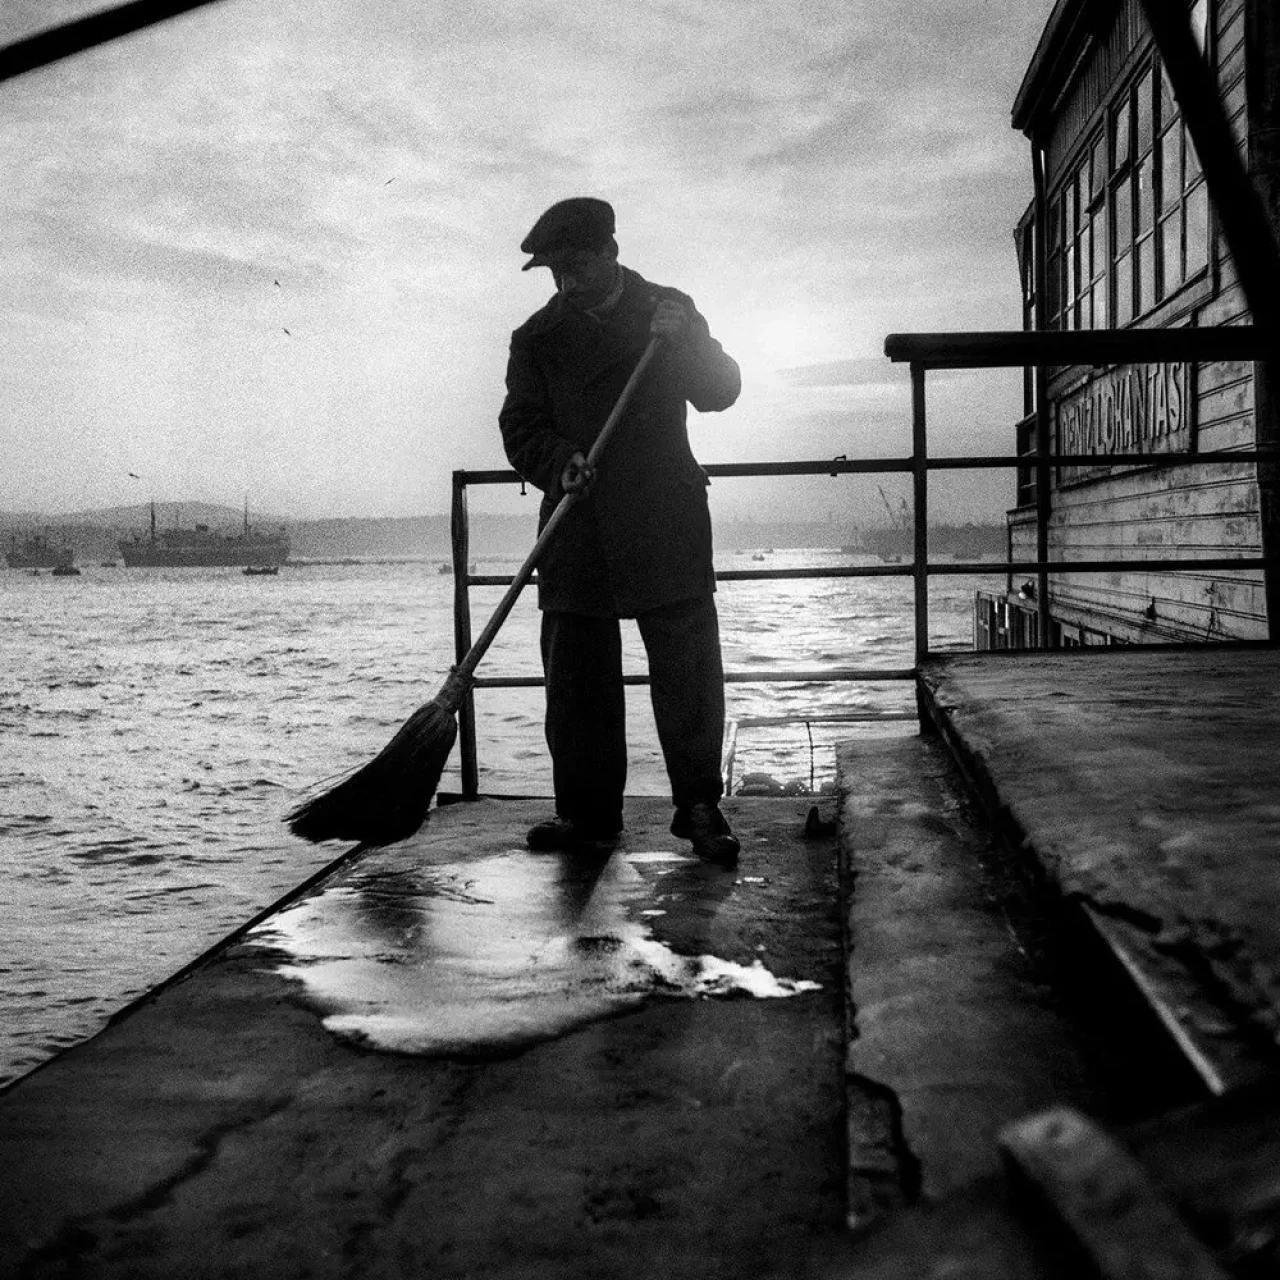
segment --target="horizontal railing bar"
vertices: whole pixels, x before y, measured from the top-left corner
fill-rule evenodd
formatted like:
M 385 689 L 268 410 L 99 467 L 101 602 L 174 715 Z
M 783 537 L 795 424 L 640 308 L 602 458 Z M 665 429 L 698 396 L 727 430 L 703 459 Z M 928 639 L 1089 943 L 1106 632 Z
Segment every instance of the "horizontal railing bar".
M 914 468 L 914 459 L 907 458 L 853 460 L 839 459 L 792 463 L 710 463 L 702 468 L 712 477 L 750 477 L 854 474 L 859 473 L 906 473 Z M 1092 467 L 1123 465 L 1174 465 L 1271 462 L 1277 459 L 1277 451 L 1264 449 L 1233 451 L 1103 454 L 1049 454 L 1046 460 L 1050 465 Z M 1031 465 L 1039 461 L 1041 455 L 1031 452 L 1018 455 L 959 455 L 927 458 L 925 466 L 930 470 L 1015 468 Z M 521 482 L 521 476 L 513 470 L 458 471 L 453 474 L 462 485 L 516 484 Z
M 1270 563 L 1264 557 L 1217 557 L 1196 559 L 1145 558 L 1139 559 L 1082 561 L 1035 561 L 1015 562 L 1003 561 L 942 563 L 932 560 L 926 568 L 930 576 L 969 575 L 999 573 L 1038 573 L 1042 570 L 1051 573 L 1133 571 L 1177 571 L 1216 570 L 1249 571 L 1263 569 Z
M 830 669 L 766 672 L 724 672 L 724 682 L 729 684 L 774 683 L 822 683 L 908 681 L 915 680 L 916 668 L 890 669 Z M 543 687 L 545 682 L 542 676 L 490 676 L 474 678 L 472 686 L 478 688 L 528 688 Z M 648 674 L 623 674 L 622 683 L 629 686 L 643 686 L 649 683 Z
M 736 723 L 741 727 L 766 727 L 797 723 L 831 723 L 897 721 L 919 721 L 918 711 L 884 712 L 863 711 L 863 712 L 802 714 L 775 716 L 736 717 Z
M 931 577 L 963 576 L 975 573 L 1037 573 L 1042 570 L 1051 573 L 1108 573 L 1123 570 L 1191 572 L 1211 568 L 1241 572 L 1267 567 L 1267 558 L 1260 556 L 1221 556 L 1210 559 L 1173 559 L 1165 557 L 1145 557 L 1141 559 L 1107 559 L 1103 561 L 929 561 L 925 569 Z M 910 577 L 915 571 L 914 562 L 896 564 L 833 564 L 825 568 L 728 568 L 716 571 L 716 582 L 740 582 L 802 580 L 826 577 Z M 513 578 L 502 573 L 476 573 L 466 578 L 471 586 L 510 586 Z
M 717 570 L 714 575 L 717 581 L 771 580 L 834 578 L 909 576 L 911 569 L 909 565 L 895 564 L 891 566 L 882 565 L 832 566 L 789 569 L 741 570 Z
M 853 473 L 903 473 L 912 470 L 913 462 L 910 458 L 854 459 L 840 458 L 791 462 L 709 463 L 701 468 L 712 477 L 747 477 L 825 475 L 834 476 Z M 515 470 L 458 470 L 453 473 L 455 482 L 465 485 L 480 484 L 520 483 L 522 478 Z
M 926 568 L 929 576 L 955 576 L 1014 573 L 1038 573 L 1043 569 L 1049 573 L 1133 571 L 1164 569 L 1179 571 L 1224 569 L 1243 572 L 1265 568 L 1269 562 L 1264 557 L 1170 558 L 1147 557 L 1143 558 L 1078 561 L 1006 561 L 946 562 L 931 559 Z M 715 579 L 722 582 L 764 580 L 769 581 L 844 578 L 908 577 L 914 573 L 913 561 L 888 565 L 840 565 L 786 569 L 742 570 L 716 570 Z M 469 575 L 465 581 L 474 586 L 507 586 L 514 580 L 512 575 Z
M 913 464 L 910 458 L 885 458 L 851 459 L 840 457 L 835 459 L 785 463 L 773 462 L 751 463 L 711 463 L 703 465 L 703 470 L 713 477 L 746 477 L 828 475 L 833 477 L 843 474 L 909 472 Z
M 515 470 L 454 470 L 453 476 L 455 483 L 466 485 L 485 485 L 509 483 L 520 483 L 523 479 Z
M 1134 329 L 1061 332 L 1031 331 L 990 331 L 890 334 L 885 338 L 884 353 L 892 362 L 908 362 L 934 369 L 1096 365 L 1180 361 L 1198 363 L 1225 360 L 1254 360 L 1267 358 L 1271 351 L 1262 330 L 1252 325 L 1204 328 Z
M 910 564 L 874 565 L 814 567 L 788 569 L 736 570 L 715 571 L 716 581 L 767 580 L 841 578 L 899 577 L 909 576 L 912 571 Z M 466 580 L 471 586 L 507 586 L 515 579 L 510 575 L 487 575 L 469 575 Z
M 1252 463 L 1275 462 L 1278 452 L 1265 449 L 1256 450 L 1196 452 L 1181 451 L 1162 453 L 1100 454 L 1049 454 L 1045 460 L 1051 466 L 1071 466 L 1095 468 L 1114 466 L 1180 466 L 1197 464 Z M 978 456 L 930 457 L 925 464 L 929 470 L 992 469 L 1014 466 L 1031 467 L 1040 461 L 1040 454 L 1033 452 L 1012 457 L 1004 456 Z

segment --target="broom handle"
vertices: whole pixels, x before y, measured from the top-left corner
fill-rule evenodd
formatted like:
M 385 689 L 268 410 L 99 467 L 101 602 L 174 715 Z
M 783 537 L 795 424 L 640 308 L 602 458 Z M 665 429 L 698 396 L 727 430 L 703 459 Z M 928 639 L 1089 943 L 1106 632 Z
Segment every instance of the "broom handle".
M 466 655 L 451 672 L 441 698 L 452 688 L 459 699 L 464 694 L 476 667 L 503 625 L 521 591 L 529 581 L 544 551 L 569 509 L 581 495 L 581 491 L 564 494 L 560 500 L 487 624 Z M 588 454 L 586 466 L 594 467 L 613 433 L 637 386 L 660 346 L 661 338 L 653 337 L 634 368 Z

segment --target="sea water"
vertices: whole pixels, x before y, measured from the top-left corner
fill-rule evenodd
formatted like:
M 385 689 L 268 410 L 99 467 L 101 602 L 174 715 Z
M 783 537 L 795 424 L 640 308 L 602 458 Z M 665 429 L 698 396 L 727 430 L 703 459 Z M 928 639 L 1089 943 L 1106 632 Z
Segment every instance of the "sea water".
M 453 580 L 431 563 L 284 566 L 278 576 L 246 576 L 238 569 L 155 570 L 85 565 L 79 578 L 0 572 L 0 877 L 0 1085 L 98 1030 L 112 1013 L 187 963 L 341 853 L 342 845 L 312 846 L 289 836 L 283 815 L 307 793 L 371 759 L 414 708 L 437 691 L 453 659 Z M 750 672 L 909 667 L 913 653 L 911 585 L 905 578 L 724 582 L 718 596 L 726 670 Z M 542 733 L 541 689 L 477 690 L 476 699 L 480 789 L 489 794 L 550 795 L 551 780 Z M 763 773 L 793 788 L 820 788 L 834 776 L 833 744 L 861 728 L 799 721 L 740 733 L 734 777 Z M 736 718 L 860 710 L 911 710 L 914 696 L 906 683 L 729 684 L 728 713 Z M 537 612 L 531 590 L 517 605 L 482 666 L 481 675 L 538 675 Z M 631 795 L 665 795 L 666 785 L 645 687 L 628 689 Z M 931 588 L 931 643 L 936 647 L 969 647 L 973 589 L 998 583 L 942 577 Z M 720 554 L 720 569 L 837 566 L 855 559 L 832 549 Z M 502 589 L 474 587 L 471 594 L 477 634 Z M 626 669 L 644 672 L 643 650 L 633 625 L 624 624 Z M 440 789 L 459 790 L 456 749 Z M 511 572 L 514 561 L 479 565 L 482 572 Z

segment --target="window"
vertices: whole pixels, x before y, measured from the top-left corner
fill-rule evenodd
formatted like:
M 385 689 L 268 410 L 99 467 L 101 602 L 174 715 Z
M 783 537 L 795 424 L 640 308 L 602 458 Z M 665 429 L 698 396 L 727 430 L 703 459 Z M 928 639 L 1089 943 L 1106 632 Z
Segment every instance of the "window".
M 1208 42 L 1208 0 L 1195 0 L 1191 7 L 1190 20 L 1192 29 L 1198 48 L 1203 55 L 1207 52 Z
M 1158 62 L 1152 60 L 1111 102 L 1102 125 L 1089 139 L 1049 202 L 1047 308 L 1049 326 L 1060 329 L 1122 327 L 1151 311 L 1207 267 L 1209 256 L 1209 208 L 1205 180 L 1170 86 Z M 1203 49 L 1207 35 L 1207 7 L 1203 0 L 1191 9 L 1192 26 Z
M 1015 234 L 1015 238 L 1022 294 L 1022 321 L 1025 332 L 1037 329 L 1038 284 L 1036 270 L 1035 206 L 1033 202 L 1020 220 Z M 1023 391 L 1024 413 L 1033 412 L 1035 405 L 1035 369 L 1028 365 L 1023 371 Z

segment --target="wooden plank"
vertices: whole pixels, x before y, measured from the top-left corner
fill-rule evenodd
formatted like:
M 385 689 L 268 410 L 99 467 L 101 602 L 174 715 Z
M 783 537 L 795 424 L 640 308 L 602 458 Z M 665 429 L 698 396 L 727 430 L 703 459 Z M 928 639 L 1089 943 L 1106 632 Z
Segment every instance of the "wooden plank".
M 1227 1280 L 1227 1274 L 1160 1194 L 1134 1158 L 1098 1126 L 1077 1111 L 1065 1107 L 1049 1109 L 1007 1127 L 999 1134 L 999 1145 L 1016 1174 L 1029 1185 L 1089 1257 L 1104 1280 Z
M 1263 639 L 1266 635 L 1265 592 L 1261 572 L 1131 570 L 1053 575 L 1050 592 L 1053 613 L 1061 622 L 1082 625 L 1131 641 L 1228 639 Z M 1231 486 L 1210 515 L 1198 515 L 1192 502 L 1204 496 L 1159 491 L 1121 503 L 1104 495 L 1060 513 L 1055 528 L 1055 553 L 1065 559 L 1103 560 L 1173 551 L 1185 557 L 1210 557 L 1226 544 L 1236 544 L 1245 554 L 1258 554 L 1260 531 L 1254 486 Z M 1013 557 L 1023 561 L 1034 557 L 1033 530 L 1024 525 L 1013 528 Z M 1091 489 L 1111 491 L 1114 485 L 1097 485 Z
M 921 363 L 928 368 L 965 368 L 1111 364 L 1260 358 L 1265 349 L 1262 335 L 1252 326 L 1237 325 L 1224 328 L 1132 329 L 1059 332 L 1019 331 L 991 331 L 889 334 L 883 348 L 890 361 Z
M 1257 508 L 1246 493 L 1240 506 L 1221 507 L 1211 512 L 1163 505 L 1160 495 L 1124 504 L 1132 513 L 1132 520 L 1124 520 L 1125 509 L 1116 510 L 1115 515 L 1104 519 L 1090 518 L 1093 513 L 1056 523 L 1055 558 L 1096 560 L 1121 558 L 1133 550 L 1150 559 L 1162 551 L 1186 558 L 1215 557 L 1233 552 L 1255 556 L 1259 554 Z
M 1253 374 L 1252 362 L 1242 361 L 1217 361 L 1200 364 L 1197 373 L 1198 389 L 1201 393 L 1221 387 L 1238 383 L 1251 383 Z
M 1153 508 L 1143 511 L 1135 517 L 1142 523 L 1138 529 L 1122 521 L 1096 522 L 1056 526 L 1055 561 L 1097 561 L 1148 560 L 1160 557 L 1184 560 L 1218 559 L 1232 552 L 1242 557 L 1258 557 L 1256 507 L 1228 515 L 1195 517 L 1182 512 L 1163 514 Z M 1076 572 L 1122 572 L 1124 567 L 1102 570 L 1101 566 Z M 1162 572 L 1194 572 L 1153 566 L 1146 571 Z
M 1235 443 L 1251 448 L 1254 442 L 1253 419 L 1253 383 L 1250 379 L 1224 383 L 1216 387 L 1206 387 L 1202 385 L 1196 398 L 1196 421 L 1199 425 L 1201 448 L 1224 449 Z M 1206 442 L 1204 433 L 1218 423 L 1228 419 L 1232 419 L 1234 429 L 1231 440 L 1215 437 L 1212 447 Z
M 1222 276 L 1217 294 L 1209 299 L 1200 310 L 1199 319 L 1201 325 L 1207 327 L 1231 326 L 1247 322 L 1247 308 L 1243 294 L 1228 260 L 1222 264 Z
M 1132 612 L 1122 615 L 1115 610 L 1113 596 L 1098 608 L 1090 608 L 1087 602 L 1063 601 L 1056 596 L 1053 601 L 1055 618 L 1065 630 L 1082 627 L 1118 643 L 1139 644 L 1229 643 L 1239 641 L 1261 641 L 1267 639 L 1266 630 L 1257 611 L 1244 615 L 1232 615 L 1222 610 L 1202 609 L 1198 614 L 1179 604 L 1170 605 L 1154 591 L 1150 598 L 1156 602 L 1156 617 L 1148 622 L 1145 613 Z

